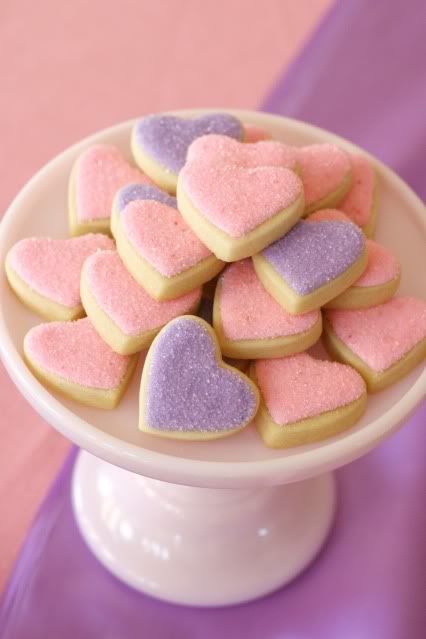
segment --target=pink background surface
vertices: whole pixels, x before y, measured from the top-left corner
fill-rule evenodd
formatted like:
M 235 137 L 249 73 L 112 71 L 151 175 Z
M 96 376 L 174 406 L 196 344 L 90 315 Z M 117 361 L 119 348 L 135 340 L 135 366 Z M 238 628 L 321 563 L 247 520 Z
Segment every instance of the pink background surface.
M 46 162 L 63 149 L 90 133 L 119 121 L 151 111 L 184 107 L 230 107 L 255 108 L 273 84 L 281 70 L 288 65 L 330 5 L 332 0 L 207 0 L 164 0 L 150 3 L 146 0 L 129 0 L 118 2 L 75 0 L 69 3 L 52 0 L 2 0 L 0 10 L 0 127 L 1 143 L 0 166 L 0 211 L 4 211 L 20 187 Z M 0 531 L 0 591 L 3 586 L 28 526 L 68 449 L 68 443 L 42 421 L 21 397 L 0 367 L 0 501 L 2 508 Z

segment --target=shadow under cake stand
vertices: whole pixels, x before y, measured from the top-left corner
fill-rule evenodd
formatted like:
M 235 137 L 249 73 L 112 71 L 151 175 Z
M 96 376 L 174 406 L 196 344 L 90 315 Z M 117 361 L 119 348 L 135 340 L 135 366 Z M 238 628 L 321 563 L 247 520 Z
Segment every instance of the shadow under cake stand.
M 15 384 L 40 415 L 81 449 L 74 471 L 72 490 L 73 509 L 82 535 L 97 558 L 117 577 L 138 590 L 175 603 L 208 606 L 228 605 L 255 599 L 289 582 L 310 563 L 322 546 L 332 525 L 336 499 L 333 470 L 365 454 L 402 424 L 426 394 L 426 371 L 421 366 L 391 388 L 370 397 L 364 417 L 350 431 L 323 442 L 288 450 L 268 450 L 252 426 L 234 437 L 205 443 L 164 440 L 137 431 L 140 368 L 119 407 L 110 412 L 87 408 L 66 400 L 45 389 L 32 375 L 22 359 L 23 336 L 39 319 L 18 303 L 8 286 L 2 269 L 0 288 L 0 346 L 2 359 Z M 20 238 L 36 235 L 67 237 L 67 184 L 71 167 L 78 154 L 90 144 L 101 142 L 118 145 L 130 160 L 130 121 L 100 132 L 67 150 L 39 171 L 15 198 L 0 226 L 0 256 L 2 264 L 9 248 Z M 426 279 L 418 274 L 426 272 L 426 219 L 422 202 L 392 171 L 370 156 L 379 176 L 379 194 L 377 239 L 394 250 L 402 263 L 401 293 L 426 297 Z M 294 120 L 259 113 L 234 111 L 243 121 L 261 126 L 275 138 L 296 145 L 332 141 L 349 151 L 362 152 L 350 143 L 327 132 Z

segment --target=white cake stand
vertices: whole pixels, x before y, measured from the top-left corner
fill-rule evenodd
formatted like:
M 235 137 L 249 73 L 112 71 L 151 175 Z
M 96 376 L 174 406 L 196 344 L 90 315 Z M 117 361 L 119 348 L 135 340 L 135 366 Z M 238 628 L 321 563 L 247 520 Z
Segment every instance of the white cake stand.
M 368 409 L 361 421 L 348 432 L 325 442 L 286 451 L 267 450 L 252 426 L 237 436 L 207 443 L 183 442 L 153 438 L 137 431 L 139 371 L 119 408 L 109 413 L 80 406 L 49 392 L 31 375 L 22 358 L 23 335 L 40 320 L 25 309 L 10 291 L 2 269 L 0 285 L 0 344 L 2 360 L 20 391 L 44 419 L 81 448 L 74 473 L 72 496 L 76 518 L 84 539 L 101 562 L 121 580 L 144 592 L 165 600 L 185 604 L 208 606 L 228 605 L 257 598 L 289 582 L 307 566 L 320 549 L 332 524 L 335 505 L 333 470 L 365 454 L 402 424 L 426 393 L 426 372 L 421 366 L 392 388 L 369 398 Z M 97 141 L 116 144 L 129 156 L 130 121 L 92 136 L 58 156 L 29 181 L 8 210 L 0 226 L 0 255 L 2 263 L 10 246 L 21 238 L 33 235 L 67 236 L 67 181 L 73 161 L 84 148 Z M 377 239 L 395 250 L 402 263 L 401 293 L 426 297 L 426 217 L 422 203 L 393 172 L 371 157 L 381 181 Z M 234 112 L 245 121 L 262 126 L 276 138 L 294 144 L 334 141 L 352 152 L 357 148 L 323 130 L 284 118 L 250 112 Z

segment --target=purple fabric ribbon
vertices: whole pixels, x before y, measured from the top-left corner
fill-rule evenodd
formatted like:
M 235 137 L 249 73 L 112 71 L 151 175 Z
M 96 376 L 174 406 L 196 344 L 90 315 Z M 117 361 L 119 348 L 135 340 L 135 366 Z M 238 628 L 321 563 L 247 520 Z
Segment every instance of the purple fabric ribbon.
M 154 639 L 369 639 L 421 639 L 425 636 L 426 550 L 426 512 L 424 506 L 426 467 L 424 460 L 426 441 L 426 405 L 395 435 L 364 458 L 339 471 L 339 505 L 334 530 L 318 560 L 291 585 L 266 598 L 250 604 L 222 609 L 194 609 L 165 604 L 133 591 L 112 577 L 92 556 L 77 531 L 70 505 L 70 478 L 76 452 L 70 456 L 34 522 L 5 593 L 0 610 L 0 638 L 5 639 L 138 639 L 145 636 Z M 426 156 L 426 80 L 425 75 L 426 45 L 422 22 L 423 0 L 375 2 L 368 0 L 346 0 L 337 3 L 297 61 L 264 103 L 263 109 L 310 121 L 346 136 L 372 152 L 396 169 L 420 194 L 426 195 L 424 172 Z

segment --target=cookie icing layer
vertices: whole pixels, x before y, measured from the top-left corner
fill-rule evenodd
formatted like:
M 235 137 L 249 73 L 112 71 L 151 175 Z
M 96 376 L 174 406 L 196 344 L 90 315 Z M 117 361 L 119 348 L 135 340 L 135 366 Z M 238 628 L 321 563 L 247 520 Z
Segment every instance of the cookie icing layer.
M 274 422 L 283 426 L 342 407 L 358 399 L 365 391 L 365 383 L 359 374 L 349 366 L 334 362 L 316 360 L 305 352 L 294 356 L 279 359 L 257 360 L 255 367 L 257 381 L 267 408 Z
M 397 297 L 375 307 L 355 310 L 330 310 L 326 312 L 326 316 L 338 338 L 373 370 L 379 372 L 387 369 L 398 361 L 426 336 L 426 302 L 413 297 Z
M 300 295 L 306 295 L 333 280 L 351 266 L 361 254 L 364 249 L 365 241 L 363 234 L 355 225 L 339 221 L 321 221 L 314 223 L 301 221 L 283 237 L 262 251 L 262 255 L 285 280 L 290 287 Z
M 130 357 L 117 354 L 99 337 L 88 317 L 74 322 L 52 322 L 36 326 L 28 332 L 25 338 L 25 351 L 34 363 L 47 371 L 56 375 L 66 380 L 83 386 L 107 390 L 117 388 L 125 376 L 131 361 Z
M 253 418 L 257 407 L 257 399 L 251 384 L 232 370 L 219 366 L 214 343 L 207 329 L 199 322 L 189 317 L 182 317 L 169 324 L 156 338 L 149 353 L 150 366 L 147 390 L 145 419 L 149 428 L 165 431 L 202 432 L 223 432 L 235 429 Z

